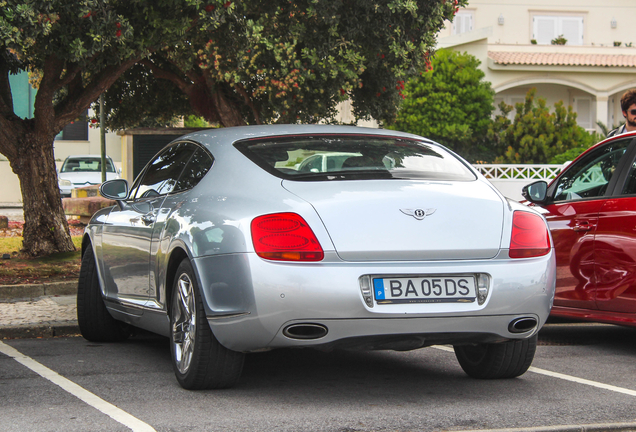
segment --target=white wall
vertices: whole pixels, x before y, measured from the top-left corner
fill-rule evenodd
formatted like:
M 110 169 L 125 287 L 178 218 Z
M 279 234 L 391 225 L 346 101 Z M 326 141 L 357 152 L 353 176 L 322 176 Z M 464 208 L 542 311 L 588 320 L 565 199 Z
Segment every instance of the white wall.
M 636 46 L 636 34 L 633 30 L 633 25 L 636 20 L 636 3 L 632 0 L 592 1 L 582 2 L 578 0 L 560 0 L 556 2 L 552 0 L 508 0 L 504 1 L 482 0 L 470 0 L 465 11 L 473 11 L 473 30 L 492 26 L 493 32 L 488 42 L 494 44 L 529 44 L 532 37 L 532 14 L 556 15 L 560 14 L 579 15 L 584 15 L 584 44 L 599 46 L 613 46 L 614 41 L 620 41 L 624 44 L 631 42 Z M 451 23 L 447 22 L 445 29 L 441 31 L 439 37 L 451 36 Z M 498 19 L 500 15 L 504 17 L 504 24 L 499 26 Z M 616 28 L 610 27 L 613 17 L 616 21 Z
M 101 145 L 100 130 L 97 128 L 89 128 L 89 141 L 70 141 L 58 140 L 54 141 L 54 153 L 56 161 L 63 161 L 68 155 L 89 154 L 101 155 Z M 106 154 L 112 158 L 116 162 L 121 160 L 121 137 L 112 131 L 106 134 Z
M 8 161 L 4 160 L 0 160 L 0 178 L 2 181 L 2 188 L 0 188 L 0 203 L 15 203 L 22 202 L 22 198 L 20 188 L 18 177 L 12 171 Z

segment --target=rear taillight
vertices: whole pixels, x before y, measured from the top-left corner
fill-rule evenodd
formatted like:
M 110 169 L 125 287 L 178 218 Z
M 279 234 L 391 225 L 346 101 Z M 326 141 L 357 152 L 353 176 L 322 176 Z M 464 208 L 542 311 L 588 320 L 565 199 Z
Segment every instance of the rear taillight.
M 296 213 L 278 213 L 261 216 L 254 219 L 251 224 L 251 231 L 255 252 L 262 258 L 283 261 L 320 261 L 325 257 L 321 246 L 313 232 L 304 219 Z
M 547 254 L 550 250 L 550 239 L 547 227 L 543 219 L 538 215 L 532 213 L 521 211 L 515 211 L 513 215 L 513 223 L 509 253 L 510 258 L 524 258 L 541 256 Z

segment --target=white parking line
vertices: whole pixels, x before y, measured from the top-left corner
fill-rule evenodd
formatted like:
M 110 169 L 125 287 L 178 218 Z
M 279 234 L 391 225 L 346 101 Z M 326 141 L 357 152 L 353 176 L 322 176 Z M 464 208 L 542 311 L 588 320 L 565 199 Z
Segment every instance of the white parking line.
M 624 388 L 606 384 L 577 377 L 534 367 L 531 366 L 527 371 L 548 376 L 586 385 L 616 392 L 632 396 L 636 396 L 636 391 Z M 452 347 L 438 345 L 433 348 L 448 352 L 455 352 Z
M 135 432 L 155 432 L 154 428 L 104 400 L 64 377 L 27 356 L 21 353 L 12 347 L 0 341 L 0 352 L 17 361 L 31 370 L 52 382 L 71 394 Z
M 577 383 L 591 386 L 624 394 L 632 396 L 636 396 L 636 391 L 624 388 L 606 384 L 572 376 L 542 369 L 534 367 L 530 367 L 528 371 L 535 373 L 566 380 Z

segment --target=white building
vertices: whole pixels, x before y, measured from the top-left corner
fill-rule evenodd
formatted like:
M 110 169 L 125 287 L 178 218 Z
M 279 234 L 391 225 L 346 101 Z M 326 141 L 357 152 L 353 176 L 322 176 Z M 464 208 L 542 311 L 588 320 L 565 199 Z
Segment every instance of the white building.
M 621 123 L 623 119 L 619 101 L 625 90 L 636 87 L 636 32 L 632 29 L 636 21 L 636 2 L 632 0 L 561 0 L 557 2 L 549 0 L 470 0 L 469 5 L 459 11 L 453 23 L 449 22 L 438 36 L 438 48 L 447 48 L 475 55 L 482 63 L 481 67 L 496 93 L 495 105 L 502 101 L 512 105 L 524 101 L 527 90 L 533 87 L 537 88 L 537 96 L 545 98 L 549 106 L 560 100 L 577 111 L 579 124 L 589 130 L 598 129 L 595 122 L 600 121 L 610 127 Z M 550 41 L 562 35 L 568 42 L 564 45 L 552 45 Z

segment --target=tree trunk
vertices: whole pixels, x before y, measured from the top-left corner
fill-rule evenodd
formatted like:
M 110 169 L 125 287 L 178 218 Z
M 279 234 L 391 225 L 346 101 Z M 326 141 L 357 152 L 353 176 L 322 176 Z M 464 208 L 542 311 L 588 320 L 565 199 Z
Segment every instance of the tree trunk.
M 238 108 L 228 100 L 221 89 L 216 89 L 216 91 L 212 90 L 212 100 L 221 121 L 219 122 L 225 127 L 238 126 L 242 126 L 246 125 L 242 115 Z
M 34 133 L 28 133 L 21 137 L 23 141 L 16 146 L 18 153 L 17 157 L 10 161 L 13 172 L 18 176 L 21 188 L 25 221 L 23 233 L 23 250 L 32 256 L 43 256 L 58 252 L 67 252 L 75 250 L 70 234 L 59 191 L 52 143 L 53 137 L 41 137 Z

